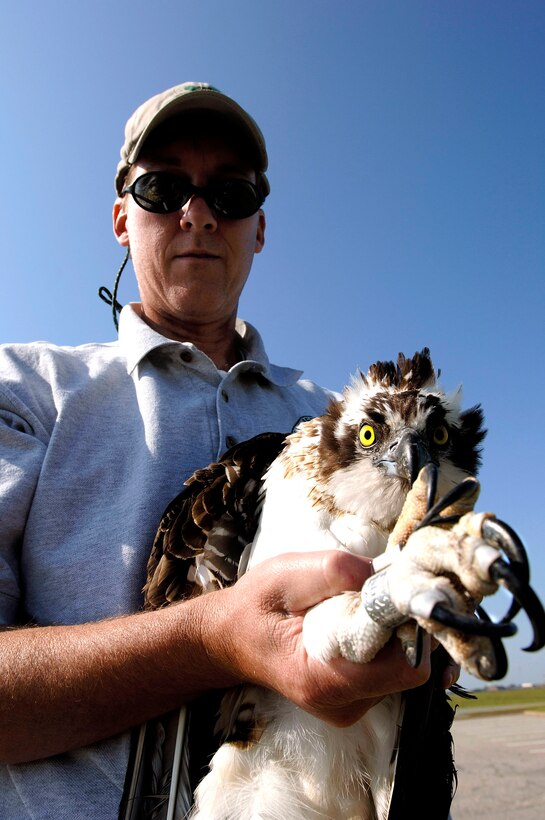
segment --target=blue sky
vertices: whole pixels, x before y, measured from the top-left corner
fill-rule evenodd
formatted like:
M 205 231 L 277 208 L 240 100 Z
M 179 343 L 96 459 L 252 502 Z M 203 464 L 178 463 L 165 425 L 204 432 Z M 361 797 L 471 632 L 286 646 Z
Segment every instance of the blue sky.
M 3 256 L 0 342 L 45 339 L 65 345 L 114 338 L 110 313 L 95 294 L 100 284 L 111 286 L 122 255 L 111 232 L 113 181 L 125 120 L 144 98 L 185 80 L 209 81 L 234 97 L 254 115 L 268 139 L 272 192 L 267 202 L 267 245 L 256 263 L 239 312 L 260 328 L 274 362 L 301 367 L 314 380 L 339 390 L 356 368 L 429 346 L 447 388 L 463 383 L 466 406 L 482 402 L 489 432 L 485 445 L 480 508 L 493 510 L 521 533 L 531 554 L 534 586 L 545 597 L 543 379 L 545 284 L 545 4 L 540 0 L 229 0 L 135 0 L 19 1 L 3 8 L 0 44 L 3 180 L 0 233 Z M 532 656 L 519 652 L 529 635 L 522 617 L 520 635 L 510 640 L 509 682 L 545 681 L 545 652 Z M 131 270 L 125 271 L 120 301 L 138 298 Z M 488 608 L 498 616 L 504 598 Z

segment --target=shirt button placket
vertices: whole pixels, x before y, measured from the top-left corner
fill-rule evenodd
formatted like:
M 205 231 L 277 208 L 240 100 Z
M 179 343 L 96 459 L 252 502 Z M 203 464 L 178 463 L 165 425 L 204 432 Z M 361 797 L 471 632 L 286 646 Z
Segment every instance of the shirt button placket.
M 222 402 L 223 406 L 229 403 L 230 396 L 226 385 L 220 388 L 220 395 Z M 228 449 L 232 448 L 237 442 L 237 439 L 232 435 L 230 434 L 225 436 L 225 444 Z M 228 429 L 230 425 L 230 418 L 231 414 L 222 412 L 221 414 L 226 428 Z

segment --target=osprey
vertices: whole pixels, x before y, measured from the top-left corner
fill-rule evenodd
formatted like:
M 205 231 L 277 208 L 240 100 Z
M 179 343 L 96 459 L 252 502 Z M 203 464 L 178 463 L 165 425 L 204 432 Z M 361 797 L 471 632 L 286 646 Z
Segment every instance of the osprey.
M 431 633 L 465 670 L 486 681 L 503 677 L 508 666 L 500 638 L 516 631 L 511 620 L 522 605 L 534 626 L 533 651 L 545 644 L 545 613 L 529 584 L 528 561 L 516 533 L 492 515 L 472 512 L 480 488 L 474 476 L 479 468 L 483 415 L 479 406 L 462 411 L 460 390 L 447 394 L 440 386 L 427 349 L 408 358 L 373 364 L 366 375 L 360 372 L 322 417 L 304 422 L 289 436 L 269 432 L 234 447 L 217 463 L 196 472 L 165 511 L 150 556 L 145 594 L 146 608 L 156 608 L 233 583 L 241 572 L 280 552 L 338 548 L 373 558 L 375 573 L 359 592 L 348 592 L 323 602 L 304 615 L 303 634 L 306 653 L 326 663 L 337 655 L 362 664 L 370 660 L 395 632 L 413 666 L 420 662 L 422 630 Z M 449 730 L 453 715 L 446 694 L 431 677 L 429 683 L 412 692 L 387 696 L 350 728 L 334 728 L 296 707 L 278 694 L 255 686 L 242 686 L 224 693 L 218 708 L 213 695 L 141 730 L 136 772 L 141 774 L 152 746 L 151 779 L 143 786 L 133 777 L 128 800 L 129 807 L 140 787 L 148 795 L 143 816 L 200 820 L 348 820 L 386 820 L 411 814 L 436 820 L 448 815 L 455 776 Z M 480 606 L 481 598 L 494 593 L 501 584 L 515 596 L 508 613 L 499 624 L 492 624 Z M 441 646 L 433 655 L 437 677 L 443 657 Z

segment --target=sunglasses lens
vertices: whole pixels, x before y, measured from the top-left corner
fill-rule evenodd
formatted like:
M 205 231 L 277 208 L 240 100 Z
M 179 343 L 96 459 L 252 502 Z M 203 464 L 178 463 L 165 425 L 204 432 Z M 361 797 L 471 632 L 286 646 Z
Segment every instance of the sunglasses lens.
M 135 181 L 132 191 L 133 196 L 138 205 L 144 209 L 156 213 L 168 213 L 176 211 L 183 206 L 190 196 L 189 192 L 185 191 L 180 179 L 172 174 L 155 172 L 142 175 Z
M 231 180 L 225 180 L 218 184 L 210 187 L 211 200 L 210 204 L 220 214 L 233 219 L 241 219 L 246 218 L 256 213 L 263 201 L 255 185 L 247 180 L 235 179 Z

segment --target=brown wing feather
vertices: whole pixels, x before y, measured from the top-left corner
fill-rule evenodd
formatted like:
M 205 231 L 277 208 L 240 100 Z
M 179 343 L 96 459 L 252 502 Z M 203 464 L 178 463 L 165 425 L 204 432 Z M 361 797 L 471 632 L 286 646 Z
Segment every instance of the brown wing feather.
M 244 547 L 253 540 L 259 519 L 259 500 L 263 475 L 282 449 L 286 434 L 265 433 L 234 446 L 219 461 L 197 471 L 185 482 L 186 486 L 170 503 L 163 514 L 152 548 L 147 567 L 147 579 L 144 589 L 144 609 L 156 609 L 176 601 L 231 584 L 236 580 L 239 561 Z

